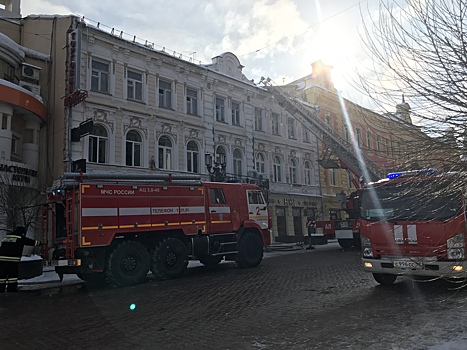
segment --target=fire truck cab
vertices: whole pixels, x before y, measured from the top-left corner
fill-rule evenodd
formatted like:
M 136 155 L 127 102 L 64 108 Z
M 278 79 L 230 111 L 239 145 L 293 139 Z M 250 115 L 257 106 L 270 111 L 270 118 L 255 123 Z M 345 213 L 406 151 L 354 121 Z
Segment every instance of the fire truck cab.
M 381 284 L 392 284 L 398 276 L 406 276 L 430 278 L 466 278 L 467 265 L 465 258 L 466 251 L 465 192 L 465 173 L 438 173 L 431 169 L 423 170 L 400 172 L 388 174 L 388 178 L 369 184 L 360 191 L 361 210 L 360 229 L 364 270 L 373 274 L 376 281 Z
M 149 271 L 163 279 L 180 277 L 184 273 L 189 259 L 195 259 L 208 266 L 217 265 L 223 259 L 236 261 L 240 267 L 255 267 L 262 261 L 264 247 L 270 244 L 271 219 L 267 203 L 260 188 L 254 184 L 236 183 L 202 182 L 197 175 L 177 175 L 165 174 L 145 175 L 131 174 L 123 175 L 66 173 L 49 191 L 47 205 L 43 213 L 43 226 L 44 240 L 53 243 L 56 272 L 61 276 L 65 274 L 76 274 L 86 282 L 109 282 L 119 286 L 126 286 L 142 283 Z

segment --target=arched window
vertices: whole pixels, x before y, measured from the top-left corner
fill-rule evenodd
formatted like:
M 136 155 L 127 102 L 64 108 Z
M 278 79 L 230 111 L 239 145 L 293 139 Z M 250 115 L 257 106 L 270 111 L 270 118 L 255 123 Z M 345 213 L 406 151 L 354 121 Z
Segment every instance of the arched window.
M 186 157 L 187 163 L 186 162 L 187 170 L 189 172 L 195 173 L 199 173 L 199 152 L 198 145 L 193 141 L 189 141 L 187 145 L 187 159 Z
M 91 133 L 89 136 L 88 159 L 89 162 L 98 163 L 107 163 L 108 141 L 108 134 L 106 129 L 101 125 L 95 124 Z
M 276 182 L 282 182 L 281 172 L 282 173 L 281 161 L 280 157 L 276 156 L 274 156 L 273 161 L 273 181 Z
M 218 146 L 216 149 L 215 157 L 215 161 L 220 164 L 226 164 L 227 160 L 226 153 L 225 149 L 221 146 Z
M 304 172 L 305 184 L 307 185 L 311 185 L 311 165 L 309 161 L 306 161 L 304 165 Z
M 289 162 L 289 180 L 291 184 L 296 184 L 297 182 L 297 161 L 294 159 L 290 159 Z
M 127 133 L 126 138 L 126 166 L 142 166 L 142 138 L 139 132 L 135 131 L 136 130 L 132 130 Z
M 159 140 L 158 145 L 158 167 L 161 169 L 165 169 L 169 170 L 172 169 L 172 163 L 171 165 L 172 157 L 172 144 L 171 140 L 167 137 L 166 136 L 162 136 Z
M 256 156 L 256 170 L 261 174 L 265 174 L 265 158 L 264 154 L 260 153 L 259 152 Z
M 233 171 L 236 176 L 242 176 L 242 157 L 243 159 L 242 153 L 239 149 L 235 149 L 233 153 Z

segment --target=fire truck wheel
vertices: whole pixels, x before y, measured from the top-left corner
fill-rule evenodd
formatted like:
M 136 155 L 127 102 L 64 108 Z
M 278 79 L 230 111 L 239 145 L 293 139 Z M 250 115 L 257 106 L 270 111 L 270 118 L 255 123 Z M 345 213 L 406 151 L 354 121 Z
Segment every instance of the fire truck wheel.
M 376 281 L 380 284 L 385 285 L 392 285 L 395 281 L 397 277 L 397 275 L 388 274 L 378 273 L 373 273 L 373 276 Z
M 106 276 L 110 282 L 119 286 L 129 286 L 138 284 L 144 281 L 147 275 L 150 265 L 150 257 L 148 252 L 142 244 L 134 241 L 125 241 L 117 246 L 110 255 L 107 262 Z
M 188 264 L 188 253 L 186 247 L 182 241 L 176 238 L 165 238 L 158 246 L 153 253 L 150 268 L 153 274 L 163 279 L 169 279 L 181 277 L 184 273 Z
M 204 255 L 199 257 L 199 261 L 204 265 L 207 267 L 214 267 L 218 265 L 221 261 L 223 257 L 221 256 L 214 256 L 208 255 Z
M 263 244 L 260 237 L 252 231 L 246 231 L 240 239 L 238 249 L 237 259 L 237 263 L 239 267 L 255 267 L 259 265 L 262 259 L 263 255 Z
M 341 247 L 345 249 L 348 249 L 352 247 L 354 242 L 353 243 L 353 239 L 338 239 L 338 242 Z

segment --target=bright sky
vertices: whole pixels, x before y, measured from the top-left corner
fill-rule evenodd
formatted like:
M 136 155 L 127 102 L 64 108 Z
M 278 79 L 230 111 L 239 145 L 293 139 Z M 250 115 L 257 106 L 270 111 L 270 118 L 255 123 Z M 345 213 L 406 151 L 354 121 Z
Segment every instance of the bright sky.
M 377 9 L 378 1 L 372 0 L 187 0 L 180 1 L 154 0 L 142 0 L 138 2 L 117 0 L 22 0 L 21 7 L 23 16 L 34 14 L 76 14 L 106 26 L 154 43 L 156 48 L 166 47 L 167 52 L 175 51 L 203 63 L 211 63 L 211 58 L 228 51 L 234 53 L 245 67 L 244 74 L 249 78 L 258 82 L 261 76 L 270 77 L 278 84 L 287 83 L 311 73 L 311 63 L 320 59 L 325 63 L 333 66 L 332 75 L 335 87 L 347 98 L 358 104 L 367 105 L 364 98 L 352 88 L 353 73 L 358 63 L 366 61 L 361 52 L 358 30 L 362 22 L 360 7 L 367 16 L 369 6 L 372 11 Z

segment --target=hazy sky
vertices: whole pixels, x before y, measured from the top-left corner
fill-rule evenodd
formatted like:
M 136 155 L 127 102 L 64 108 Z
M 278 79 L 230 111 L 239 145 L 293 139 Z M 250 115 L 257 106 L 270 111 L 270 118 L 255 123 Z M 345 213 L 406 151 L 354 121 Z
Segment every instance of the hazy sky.
M 311 73 L 311 63 L 320 59 L 325 63 L 333 66 L 332 76 L 336 88 L 342 91 L 343 95 L 358 104 L 367 105 L 365 99 L 352 88 L 353 73 L 357 65 L 364 65 L 367 59 L 362 53 L 358 29 L 362 23 L 361 7 L 365 18 L 368 18 L 368 12 L 377 10 L 379 0 L 174 0 L 170 1 L 152 0 L 129 1 L 113 0 L 22 0 L 21 7 L 23 16 L 34 14 L 76 14 L 106 26 L 154 43 L 156 49 L 165 47 L 168 52 L 175 52 L 205 63 L 211 63 L 211 58 L 228 51 L 234 53 L 245 67 L 243 71 L 248 78 L 258 82 L 261 76 L 269 77 L 279 84 L 287 83 Z

